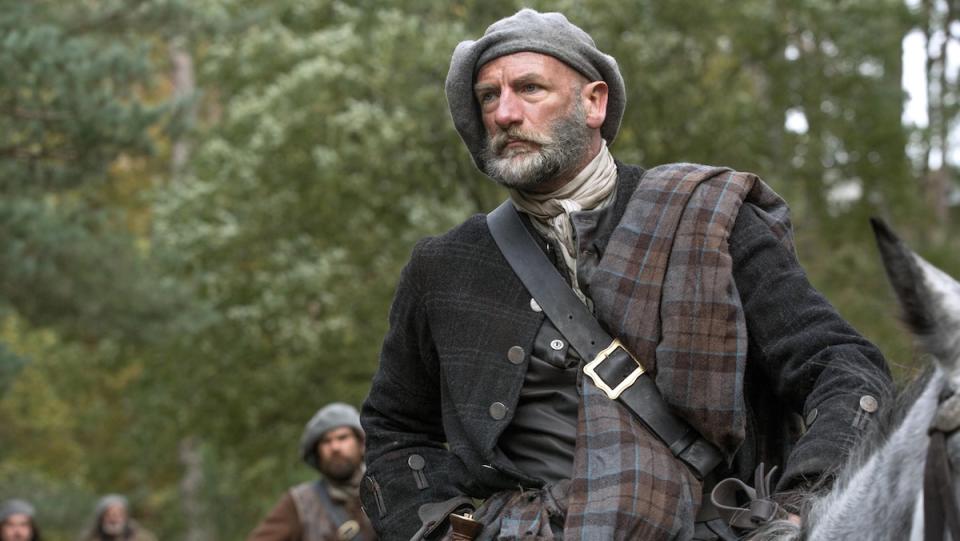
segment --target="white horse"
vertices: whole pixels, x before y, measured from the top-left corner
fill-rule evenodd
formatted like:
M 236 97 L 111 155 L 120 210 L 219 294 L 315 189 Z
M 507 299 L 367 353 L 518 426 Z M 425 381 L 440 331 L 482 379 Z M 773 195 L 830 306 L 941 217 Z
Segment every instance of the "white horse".
M 942 540 L 951 532 L 953 541 L 960 541 L 960 522 L 956 505 L 960 479 L 950 472 L 960 466 L 960 368 L 960 284 L 907 248 L 884 223 L 874 220 L 874 230 L 887 273 L 903 309 L 905 320 L 924 348 L 935 360 L 931 368 L 906 388 L 859 445 L 829 491 L 812 497 L 806 505 L 801 528 L 787 521 L 774 521 L 755 533 L 754 539 L 787 540 Z

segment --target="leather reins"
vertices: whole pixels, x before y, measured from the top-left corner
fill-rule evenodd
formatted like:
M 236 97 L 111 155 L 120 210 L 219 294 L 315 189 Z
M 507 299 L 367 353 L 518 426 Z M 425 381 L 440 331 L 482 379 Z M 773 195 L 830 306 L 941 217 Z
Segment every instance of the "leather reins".
M 953 541 L 960 541 L 960 509 L 953 486 L 953 474 L 947 450 L 947 438 L 960 428 L 960 394 L 954 393 L 940 403 L 937 412 L 928 432 L 930 438 L 924 471 L 924 541 L 943 541 L 948 530 Z

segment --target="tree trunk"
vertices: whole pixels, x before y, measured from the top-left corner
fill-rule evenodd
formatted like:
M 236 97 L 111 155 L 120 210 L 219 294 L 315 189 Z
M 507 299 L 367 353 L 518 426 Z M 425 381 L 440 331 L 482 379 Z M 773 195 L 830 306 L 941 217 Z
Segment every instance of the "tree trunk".
M 196 87 L 193 58 L 189 51 L 184 46 L 184 39 L 175 37 L 169 44 L 169 54 L 172 67 L 172 80 L 175 97 L 181 99 L 190 97 L 195 93 Z M 171 170 L 173 180 L 179 180 L 182 176 L 189 159 L 192 148 L 191 143 L 186 135 L 180 135 L 172 143 Z M 196 115 L 196 107 L 191 104 L 186 112 L 187 126 L 191 126 Z
M 935 114 L 934 102 L 935 98 L 932 89 L 932 82 L 934 59 L 930 51 L 930 46 L 932 37 L 935 12 L 932 4 L 933 0 L 922 0 L 924 19 L 923 32 L 924 38 L 925 78 L 926 82 L 925 89 L 927 114 L 928 122 L 926 135 L 923 142 L 924 149 L 921 167 L 921 178 L 926 179 L 930 172 L 930 156 L 933 143 L 932 137 Z
M 215 539 L 206 520 L 207 514 L 203 502 L 202 494 L 204 481 L 202 454 L 198 440 L 191 436 L 181 440 L 179 444 L 179 460 L 185 472 L 180 482 L 180 493 L 186 525 L 184 539 L 188 541 L 211 541 Z
M 197 437 L 190 436 L 180 440 L 178 454 L 184 472 L 179 487 L 185 522 L 185 531 L 184 540 L 189 541 L 212 541 L 215 537 L 209 524 L 203 498 L 204 474 L 201 447 Z M 172 71 L 171 77 L 176 98 L 181 99 L 188 98 L 196 92 L 196 86 L 193 59 L 182 38 L 175 38 L 170 41 L 168 48 Z M 172 180 L 176 181 L 181 179 L 188 164 L 192 147 L 187 135 L 180 135 L 172 141 L 171 168 Z M 191 126 L 196 113 L 193 104 L 186 110 L 187 126 Z
M 950 104 L 952 93 L 947 75 L 948 64 L 948 48 L 951 38 L 950 26 L 955 16 L 952 0 L 944 3 L 942 10 L 940 3 L 933 0 L 924 0 L 923 4 L 925 20 L 924 28 L 926 61 L 928 123 L 922 177 L 922 189 L 935 224 L 931 237 L 937 244 L 943 240 L 949 211 L 947 194 L 952 181 L 948 160 L 950 151 L 949 139 L 952 114 Z M 941 35 L 942 39 L 935 56 L 931 46 L 933 38 L 938 35 Z M 940 156 L 939 164 L 931 166 L 930 157 L 935 150 Z

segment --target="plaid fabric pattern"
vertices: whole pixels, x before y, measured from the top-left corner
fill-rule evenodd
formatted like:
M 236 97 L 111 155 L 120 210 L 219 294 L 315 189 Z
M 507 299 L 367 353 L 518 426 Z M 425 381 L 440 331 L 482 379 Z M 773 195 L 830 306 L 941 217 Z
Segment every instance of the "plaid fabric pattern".
M 747 350 L 746 327 L 726 242 L 743 201 L 749 201 L 781 242 L 793 247 L 786 203 L 755 175 L 695 164 L 671 164 L 647 170 L 612 235 L 590 285 L 598 319 L 627 346 L 654 377 L 665 401 L 730 459 L 744 439 L 745 412 L 743 382 Z M 702 490 L 701 484 L 659 439 L 634 420 L 631 414 L 588 381 L 583 379 L 573 477 L 565 499 L 549 498 L 557 489 L 528 492 L 506 491 L 491 497 L 477 514 L 486 525 L 484 539 L 561 539 L 561 534 L 545 526 L 556 522 L 556 501 L 566 500 L 562 539 L 583 541 L 601 539 L 691 539 Z
M 591 285 L 597 315 L 654 376 L 666 402 L 730 459 L 745 437 L 743 383 L 747 349 L 746 326 L 733 276 L 727 240 L 743 201 L 749 201 L 759 208 L 764 219 L 784 242 L 792 243 L 786 204 L 756 176 L 727 169 L 690 164 L 671 164 L 647 171 L 612 236 Z M 663 443 L 631 419 L 629 413 L 585 382 L 565 539 L 597 539 L 596 535 L 611 539 L 689 539 L 701 494 L 701 486 L 688 469 L 675 459 Z
M 690 539 L 693 534 L 693 522 L 701 491 L 701 485 L 684 464 L 674 458 L 664 444 L 634 420 L 629 412 L 584 379 L 578 424 L 577 445 L 564 534 L 565 540 L 628 539 L 658 540 L 663 539 Z
M 700 433 L 731 458 L 744 437 L 743 377 L 747 350 L 747 337 L 742 309 L 732 274 L 732 263 L 726 241 L 743 201 L 752 202 L 775 234 L 792 247 L 787 207 L 781 198 L 754 175 L 721 168 L 690 164 L 669 164 L 646 172 L 618 227 L 613 232 L 591 287 L 598 317 L 656 377 L 657 385 L 666 401 Z
M 484 523 L 484 530 L 476 541 L 552 541 L 562 538 L 567 504 L 566 499 L 569 487 L 567 482 L 539 490 L 515 491 L 504 491 L 491 496 L 474 515 L 474 519 Z M 448 535 L 444 540 L 453 539 L 452 535 Z

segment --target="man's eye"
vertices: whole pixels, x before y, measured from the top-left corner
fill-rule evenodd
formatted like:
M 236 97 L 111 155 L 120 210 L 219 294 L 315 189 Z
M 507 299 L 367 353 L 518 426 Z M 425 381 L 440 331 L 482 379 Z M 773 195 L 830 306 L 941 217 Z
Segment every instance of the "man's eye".
M 525 92 L 530 93 L 538 91 L 540 88 L 540 86 L 536 84 L 532 83 L 528 83 L 523 86 L 522 89 Z
M 480 94 L 479 101 L 481 104 L 485 104 L 490 103 L 496 99 L 496 94 L 491 92 Z

